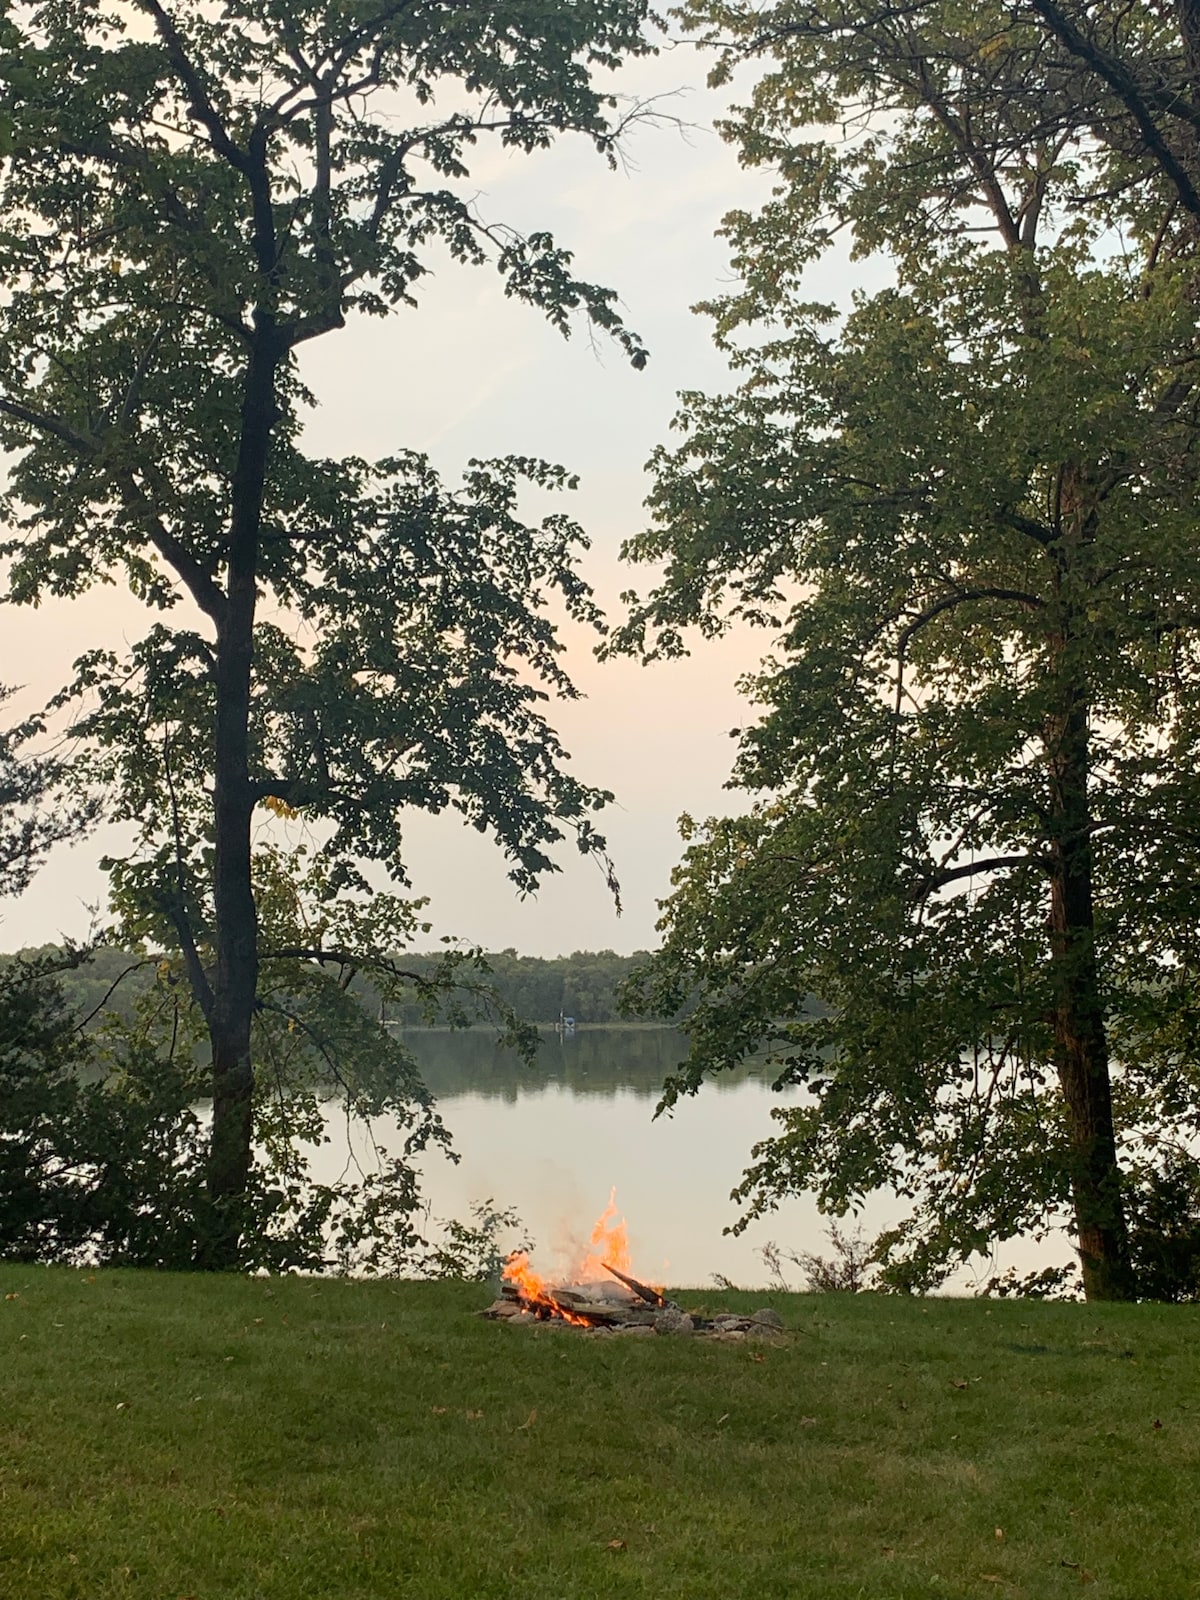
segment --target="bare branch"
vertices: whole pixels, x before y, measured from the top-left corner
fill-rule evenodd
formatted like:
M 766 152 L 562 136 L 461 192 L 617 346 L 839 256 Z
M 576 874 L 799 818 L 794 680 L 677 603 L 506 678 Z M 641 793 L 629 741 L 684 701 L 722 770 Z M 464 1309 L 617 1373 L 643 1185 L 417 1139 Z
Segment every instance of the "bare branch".
M 185 905 L 185 882 L 180 814 L 171 766 L 169 729 L 164 729 L 164 771 L 168 792 L 175 849 L 176 881 L 176 898 L 165 908 L 178 936 L 190 985 L 207 1023 L 211 1024 L 215 1006 L 215 999 L 209 976 L 201 961 Z

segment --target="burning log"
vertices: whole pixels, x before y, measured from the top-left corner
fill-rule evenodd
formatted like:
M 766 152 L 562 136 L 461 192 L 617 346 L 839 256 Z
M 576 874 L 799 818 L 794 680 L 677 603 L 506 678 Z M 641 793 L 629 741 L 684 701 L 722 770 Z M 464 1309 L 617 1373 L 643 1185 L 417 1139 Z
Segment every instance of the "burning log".
M 642 1283 L 604 1261 L 604 1268 L 634 1293 L 651 1306 L 661 1309 L 668 1309 L 669 1303 L 659 1291 Z
M 509 1285 L 503 1285 L 501 1296 L 481 1314 L 494 1320 L 503 1320 L 524 1313 L 539 1321 L 565 1321 L 581 1327 L 621 1328 L 639 1326 L 652 1327 L 660 1311 L 613 1286 L 593 1283 L 589 1284 L 555 1285 L 533 1293 L 508 1292 Z
M 593 1325 L 613 1326 L 652 1325 L 655 1319 L 655 1312 L 632 1301 L 629 1297 L 609 1294 L 606 1285 L 555 1286 L 552 1297 L 559 1307 Z
M 656 1307 L 632 1295 L 614 1294 L 607 1284 L 555 1285 L 551 1297 L 535 1301 L 502 1297 L 475 1315 L 516 1325 L 545 1325 L 604 1335 L 621 1334 L 695 1335 L 718 1341 L 756 1340 L 773 1343 L 786 1337 L 782 1320 L 773 1309 L 763 1308 L 751 1314 L 731 1313 L 706 1316 L 696 1312 L 687 1313 L 667 1299 Z
M 519 1325 L 543 1325 L 602 1334 L 620 1333 L 701 1334 L 713 1338 L 776 1338 L 783 1325 L 775 1312 L 765 1309 L 750 1316 L 706 1316 L 696 1312 L 688 1313 L 657 1289 L 630 1275 L 628 1243 L 624 1219 L 618 1218 L 614 1196 L 610 1196 L 609 1204 L 592 1231 L 590 1246 L 565 1282 L 547 1280 L 534 1270 L 526 1251 L 514 1251 L 505 1263 L 499 1299 L 478 1315 Z M 616 1283 L 601 1277 L 606 1272 Z

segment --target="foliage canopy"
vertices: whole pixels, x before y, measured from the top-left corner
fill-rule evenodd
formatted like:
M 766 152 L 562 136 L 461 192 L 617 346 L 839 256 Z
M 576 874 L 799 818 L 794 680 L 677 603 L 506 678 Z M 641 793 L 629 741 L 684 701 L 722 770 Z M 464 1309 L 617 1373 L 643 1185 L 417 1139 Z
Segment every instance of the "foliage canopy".
M 747 162 L 778 174 L 771 200 L 725 220 L 741 287 L 706 308 L 741 380 L 729 396 L 684 395 L 677 446 L 656 455 L 655 527 L 629 545 L 633 558 L 667 563 L 662 584 L 630 613 L 621 644 L 647 654 L 680 652 L 689 625 L 711 634 L 738 619 L 777 630 L 777 646 L 749 687 L 762 716 L 743 736 L 734 784 L 759 796 L 747 814 L 684 828 L 688 847 L 663 913 L 664 947 L 631 990 L 637 1007 L 670 1011 L 695 988 L 691 1057 L 668 1087 L 667 1102 L 769 1042 L 783 1082 L 809 1091 L 757 1150 L 741 1191 L 752 1217 L 802 1187 L 839 1215 L 879 1189 L 899 1192 L 910 1214 L 875 1245 L 887 1280 L 926 1287 L 993 1242 L 1071 1221 L 1089 1297 L 1136 1293 L 1127 1217 L 1170 1172 L 1193 1184 L 1200 1104 L 1195 995 L 1200 847 L 1200 556 L 1197 491 L 1197 223 L 1114 89 L 1044 24 L 1039 5 L 822 3 L 799 6 L 691 5 L 686 18 L 720 49 L 718 77 L 748 55 L 766 60 L 765 72 L 724 129 Z M 1166 7 L 1093 7 L 1137 83 L 1183 81 L 1197 104 L 1196 44 Z M 841 311 L 806 298 L 806 269 L 846 246 L 878 284 Z
M 571 775 L 543 703 L 573 691 L 559 661 L 554 617 L 600 621 L 575 564 L 583 532 L 562 512 L 526 521 L 525 495 L 574 487 L 564 470 L 529 457 L 469 464 L 461 487 L 447 487 L 423 457 L 399 450 L 384 462 L 316 459 L 304 448 L 298 351 L 359 315 L 384 315 L 414 302 L 432 250 L 501 272 L 505 290 L 567 333 L 576 314 L 615 340 L 637 368 L 646 356 L 606 290 L 576 276 L 570 253 L 543 231 L 526 236 L 479 215 L 470 183 L 471 152 L 486 138 L 527 153 L 575 131 L 611 160 L 622 120 L 593 77 L 648 48 L 643 0 L 436 5 L 423 0 L 226 0 L 201 8 L 141 0 L 112 12 L 90 0 L 13 6 L 0 49 L 0 115 L 8 148 L 0 197 L 0 259 L 5 337 L 0 346 L 0 444 L 13 458 L 7 482 L 11 600 L 32 603 L 107 580 L 124 583 L 160 616 L 126 655 L 87 652 L 63 702 L 81 698 L 82 775 L 115 817 L 137 825 L 135 854 L 111 865 L 123 939 L 172 946 L 211 1045 L 214 1108 L 206 1187 L 212 1211 L 195 1259 L 216 1267 L 236 1262 L 250 1175 L 257 1059 L 329 1066 L 338 1039 L 353 1094 L 382 1070 L 399 1104 L 410 1083 L 387 1039 L 347 1028 L 345 985 L 364 964 L 406 994 L 414 985 L 385 957 L 420 929 L 420 908 L 403 897 L 402 812 L 456 806 L 473 826 L 494 834 L 523 892 L 554 866 L 551 848 L 566 835 L 608 867 L 591 819 L 608 796 Z M 319 843 L 254 846 L 257 825 L 272 815 L 316 826 Z M 384 864 L 397 892 L 375 892 L 365 866 Z

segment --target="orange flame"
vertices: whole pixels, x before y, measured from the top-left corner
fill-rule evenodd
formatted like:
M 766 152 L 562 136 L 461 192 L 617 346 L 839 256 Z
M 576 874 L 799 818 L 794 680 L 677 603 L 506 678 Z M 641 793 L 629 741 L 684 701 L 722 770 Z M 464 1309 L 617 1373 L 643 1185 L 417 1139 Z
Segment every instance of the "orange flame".
M 559 1304 L 543 1278 L 531 1268 L 527 1251 L 515 1251 L 506 1261 L 502 1275 L 503 1281 L 512 1285 L 517 1289 L 520 1299 L 534 1310 L 541 1310 L 572 1322 L 586 1324 L 586 1319 L 578 1316 Z
M 614 1188 L 610 1193 L 608 1205 L 593 1227 L 590 1242 L 590 1248 L 577 1273 L 578 1281 L 602 1280 L 606 1277 L 605 1268 L 609 1266 L 628 1273 L 632 1271 L 628 1241 L 627 1225 L 623 1217 L 618 1218 Z
M 610 1266 L 627 1273 L 631 1271 L 627 1224 L 624 1218 L 618 1216 L 614 1188 L 610 1193 L 608 1204 L 594 1225 L 588 1248 L 566 1281 L 573 1283 L 595 1282 L 607 1279 L 606 1267 Z M 534 1309 L 542 1309 L 567 1321 L 587 1324 L 587 1319 L 577 1315 L 558 1303 L 551 1287 L 531 1266 L 527 1252 L 517 1251 L 510 1256 L 503 1269 L 502 1279 L 516 1289 L 520 1298 Z

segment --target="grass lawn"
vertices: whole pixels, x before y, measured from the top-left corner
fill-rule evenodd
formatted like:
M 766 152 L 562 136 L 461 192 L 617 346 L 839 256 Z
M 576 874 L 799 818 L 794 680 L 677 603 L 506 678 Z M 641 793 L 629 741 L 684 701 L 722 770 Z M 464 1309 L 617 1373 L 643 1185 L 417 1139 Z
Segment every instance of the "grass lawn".
M 1200 1587 L 1200 1308 L 1094 1307 L 868 1297 L 680 1296 L 742 1310 L 770 1301 L 792 1330 L 781 1348 L 672 1339 L 605 1339 L 486 1323 L 469 1315 L 488 1298 L 480 1287 L 81 1273 L 0 1266 L 0 1596 L 5 1600 L 459 1600 L 759 1600 L 814 1597 L 1087 1596 L 1089 1600 L 1197 1600 Z

